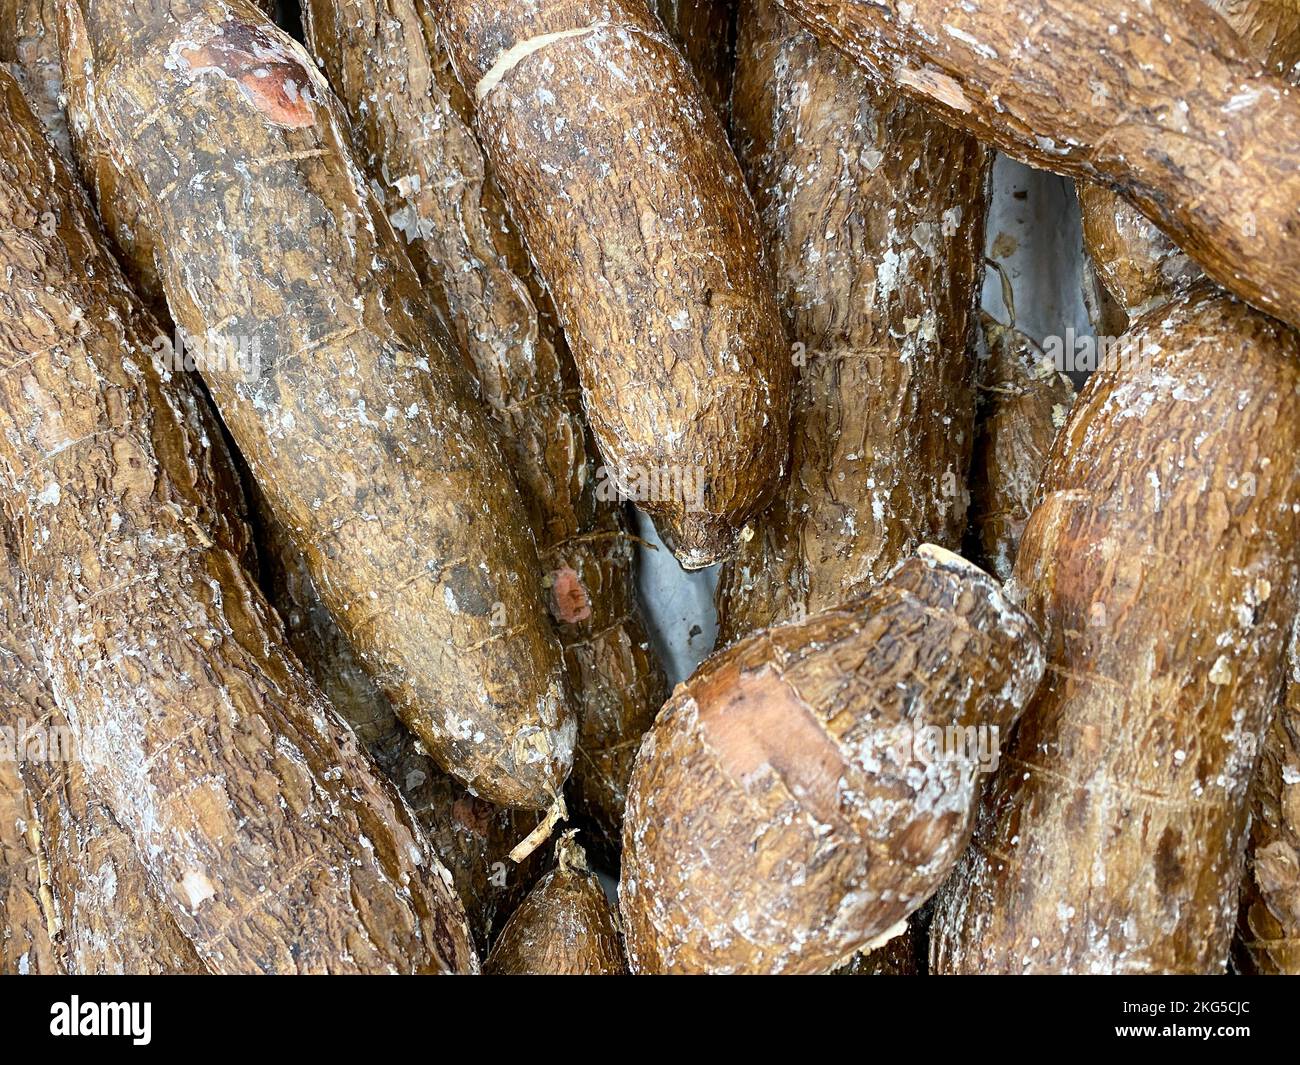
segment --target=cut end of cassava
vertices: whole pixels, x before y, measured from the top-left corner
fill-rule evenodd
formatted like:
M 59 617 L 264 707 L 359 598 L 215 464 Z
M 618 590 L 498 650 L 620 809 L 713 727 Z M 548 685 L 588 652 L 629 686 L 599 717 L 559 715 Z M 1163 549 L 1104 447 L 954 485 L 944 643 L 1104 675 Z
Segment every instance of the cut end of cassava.
M 1015 618 L 1022 617 L 1014 608 L 1018 601 L 1011 588 L 993 574 L 955 552 L 937 545 L 927 543 L 919 546 L 915 554 L 916 560 L 929 569 L 947 574 L 955 581 L 983 587 L 990 598 L 1001 604 L 1003 608 L 1013 612 L 1008 616 Z M 906 562 L 899 565 L 897 572 L 905 566 Z
M 705 513 L 686 512 L 676 515 L 656 516 L 656 525 L 660 534 L 683 568 L 689 571 L 698 570 L 726 561 L 735 554 L 739 541 L 740 531 L 735 524 L 723 517 Z
M 916 553 L 918 557 L 931 564 L 966 576 L 992 578 L 981 568 L 953 551 L 931 543 L 925 543 L 918 547 Z
M 592 612 L 590 596 L 577 571 L 567 565 L 553 571 L 547 578 L 550 591 L 549 607 L 553 618 L 561 624 L 578 624 L 591 618 Z

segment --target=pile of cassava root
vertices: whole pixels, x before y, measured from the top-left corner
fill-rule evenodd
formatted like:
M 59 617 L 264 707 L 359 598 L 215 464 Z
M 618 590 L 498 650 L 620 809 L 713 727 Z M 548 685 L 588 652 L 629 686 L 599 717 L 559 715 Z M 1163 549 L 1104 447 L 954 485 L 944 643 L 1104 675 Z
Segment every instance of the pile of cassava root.
M 23 973 L 1143 973 L 1300 972 L 1300 87 L 1300 0 L 300 0 L 300 9 L 242 0 L 0 0 L 0 971 Z M 1017 326 L 979 311 L 993 150 L 1077 180 L 1096 332 L 1121 338 L 1088 376 Z M 637 583 L 636 504 L 685 571 L 716 567 L 717 649 L 671 693 Z

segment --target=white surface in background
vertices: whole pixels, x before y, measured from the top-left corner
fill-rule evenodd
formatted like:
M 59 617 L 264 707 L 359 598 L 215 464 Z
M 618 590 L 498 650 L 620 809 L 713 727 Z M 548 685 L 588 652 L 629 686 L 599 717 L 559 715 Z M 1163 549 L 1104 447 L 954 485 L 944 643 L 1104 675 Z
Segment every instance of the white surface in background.
M 1017 327 L 1041 344 L 1046 336 L 1064 336 L 1070 327 L 1080 336 L 1089 335 L 1091 327 L 1082 297 L 1082 236 L 1077 198 L 1072 180 L 1033 169 L 999 154 L 994 165 L 992 199 L 987 226 L 986 255 L 1006 271 L 1013 289 Z M 1003 303 L 1001 282 L 997 270 L 987 269 L 982 294 L 984 309 L 1005 324 L 1013 324 Z
M 987 229 L 986 254 L 1000 264 L 1012 283 L 1018 327 L 1040 343 L 1049 335 L 1064 336 L 1071 327 L 1082 337 L 1092 330 L 1082 299 L 1082 248 L 1078 206 L 1072 182 L 1031 168 L 999 155 L 994 166 L 992 200 Z M 638 586 L 653 641 L 673 685 L 685 680 L 713 648 L 718 624 L 712 599 L 718 578 L 718 567 L 687 574 L 659 539 L 649 518 L 637 511 L 637 534 L 658 546 L 658 551 L 639 546 Z M 1010 322 L 998 273 L 989 269 L 982 293 L 984 308 L 1001 322 Z
M 713 601 L 720 566 L 693 572 L 683 570 L 671 552 L 664 546 L 648 516 L 636 509 L 636 533 L 658 550 L 638 545 L 638 588 L 655 649 L 673 686 L 685 680 L 712 649 L 717 635 L 717 619 Z

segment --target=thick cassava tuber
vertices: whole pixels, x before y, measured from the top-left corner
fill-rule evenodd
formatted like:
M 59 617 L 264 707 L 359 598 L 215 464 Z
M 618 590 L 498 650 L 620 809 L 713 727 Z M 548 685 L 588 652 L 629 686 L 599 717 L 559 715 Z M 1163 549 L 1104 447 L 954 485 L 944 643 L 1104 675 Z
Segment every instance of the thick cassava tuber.
M 571 786 L 573 809 L 599 828 L 607 855 L 617 847 L 625 792 L 639 740 L 668 693 L 635 601 L 632 548 L 619 501 L 600 498 L 597 455 L 583 416 L 576 370 L 547 296 L 535 277 L 471 126 L 473 109 L 434 30 L 430 7 L 410 0 L 309 0 L 304 6 L 306 40 L 350 113 L 357 150 L 427 290 L 440 296 L 457 340 L 473 366 L 489 409 L 497 420 L 537 543 L 552 616 L 563 646 L 579 722 Z
M 1238 927 L 1237 964 L 1242 970 L 1261 974 L 1300 975 L 1300 646 L 1293 632 L 1285 695 L 1265 744 L 1258 774 L 1253 786 L 1252 818 Z M 1212 0 L 1251 48 L 1274 69 L 1288 76 L 1293 83 L 1300 79 L 1300 4 L 1295 0 Z
M 46 140 L 13 79 L 0 72 L 0 269 L 7 281 L 0 299 L 0 491 L 14 530 L 22 601 L 53 692 L 69 723 L 90 784 L 128 836 L 157 897 L 208 968 L 234 972 L 472 970 L 476 963 L 465 920 L 440 864 L 393 790 L 383 782 L 285 646 L 275 616 L 230 551 L 222 517 L 212 515 L 203 439 L 154 356 L 155 326 L 130 294 L 72 177 Z
M 400 790 L 454 882 L 478 948 L 486 952 L 492 938 L 544 868 L 545 849 L 536 851 L 517 864 L 509 854 L 537 826 L 537 813 L 495 806 L 469 793 L 463 785 L 441 770 L 398 718 L 392 706 L 365 669 L 320 598 L 304 560 L 264 506 L 259 505 L 261 584 L 284 621 L 289 643 L 338 714 L 352 728 L 373 759 Z
M 1153 223 L 1117 193 L 1095 182 L 1079 181 L 1078 187 L 1084 242 L 1098 279 L 1123 314 L 1125 323 L 1164 303 L 1175 293 L 1187 290 L 1204 276 L 1196 264 Z M 1204 0 L 1188 0 L 1197 4 Z
M 1259 769 L 1253 784 L 1252 816 L 1247 849 L 1247 874 L 1243 882 L 1235 958 L 1239 969 L 1255 974 L 1300 975 L 1300 637 L 1298 628 L 1291 639 L 1286 685 L 1286 695 L 1264 745 Z
M 49 690 L 28 619 L 20 613 L 16 575 L 20 569 L 13 532 L 6 524 L 0 532 L 0 723 L 14 729 L 20 762 L 0 763 L 0 845 L 6 859 L 21 856 L 25 878 L 12 867 L 0 871 L 0 895 L 5 895 L 0 971 L 43 973 L 59 971 L 82 974 L 192 973 L 205 971 L 193 947 L 152 893 L 146 870 L 134 856 L 129 838 L 89 787 L 75 752 L 58 749 L 71 736 Z M 3 0 L 0 4 L 0 61 L 6 62 L 51 141 L 68 160 L 72 151 L 61 100 L 62 76 L 56 29 L 57 0 Z M 233 553 L 245 558 L 251 544 L 229 457 L 204 399 L 178 383 L 173 399 L 196 433 L 210 444 L 206 455 L 191 454 L 213 486 L 213 513 L 222 515 L 221 529 Z M 22 758 L 24 735 L 40 746 L 32 758 Z
M 506 924 L 485 963 L 484 972 L 490 975 L 619 975 L 626 972 L 616 917 L 597 877 L 588 866 L 585 855 L 570 830 L 556 844 L 557 867 L 542 878 Z
M 732 133 L 750 182 L 777 275 L 779 301 L 801 358 L 794 403 L 792 469 L 774 503 L 752 522 L 753 533 L 724 571 L 719 587 L 720 643 L 836 605 L 873 586 L 923 542 L 959 547 L 966 524 L 965 488 L 974 426 L 973 360 L 968 355 L 969 328 L 980 268 L 987 194 L 988 152 L 895 93 L 878 90 L 851 61 L 820 45 L 777 9 L 773 0 L 748 0 L 741 7 Z
M 455 69 L 475 103 L 475 126 L 541 277 L 553 296 L 580 374 L 590 423 L 607 466 L 601 490 L 630 496 L 657 520 L 685 567 L 700 568 L 729 555 L 743 524 L 770 498 L 786 464 L 789 440 L 789 393 L 793 369 L 774 299 L 753 206 L 716 114 L 703 97 L 687 65 L 644 0 L 448 0 L 435 6 Z
M 940 898 L 931 930 L 931 969 L 940 972 L 1221 972 L 1227 960 L 1241 876 L 1250 780 L 1282 687 L 1287 637 L 1296 614 L 1300 520 L 1300 341 L 1291 330 L 1225 296 L 1202 289 L 1141 319 L 1118 346 L 1115 370 L 1092 375 L 1043 473 L 1041 497 L 1022 539 L 1012 585 L 1046 635 L 1049 677 L 1026 712 L 985 801 L 973 842 Z
M 805 621 L 751 636 L 710 660 L 675 692 L 643 744 L 633 776 L 625 823 L 619 904 L 634 972 L 823 973 L 889 935 L 939 887 L 968 840 L 979 794 L 981 768 L 995 764 L 998 732 L 1009 729 L 1042 677 L 1041 643 L 1030 621 L 1007 601 L 994 579 L 948 551 L 928 545 L 864 598 Z M 959 740 L 945 746 L 935 736 Z
M 980 395 L 974 456 L 971 469 L 971 531 L 978 544 L 981 562 L 1002 581 L 1011 575 L 1023 530 L 1033 510 L 1040 478 L 1057 435 L 1063 427 L 1076 394 L 1071 382 L 1033 340 L 1019 330 L 984 315 L 982 324 L 987 354 L 979 370 Z
M 6 61 L 53 145 L 75 165 L 64 101 L 62 62 L 57 26 L 62 0 L 0 0 L 0 61 Z M 210 485 L 211 512 L 217 523 L 221 542 L 249 568 L 255 567 L 256 552 L 248 520 L 248 508 L 241 476 L 219 420 L 190 370 L 175 387 L 175 398 L 205 448 L 192 456 Z M 137 294 L 149 294 L 152 268 L 125 254 L 133 245 L 119 243 L 115 249 L 126 276 Z M 140 239 L 139 228 L 120 223 L 116 228 L 130 239 Z M 151 310 L 164 312 L 159 323 L 167 321 L 165 303 L 160 299 L 148 304 Z M 259 6 L 268 10 L 274 6 L 273 0 L 259 0 Z M 5 40 L 11 26 L 14 36 Z
M 1202 275 L 1200 269 L 1165 233 L 1119 194 L 1093 182 L 1079 182 L 1085 245 L 1107 290 L 1131 317 L 1137 317 L 1194 284 Z M 1234 30 L 1245 53 L 1280 78 L 1294 81 L 1300 56 L 1300 4 L 1295 0 L 1171 0 L 1171 7 L 1203 4 L 1222 15 L 1227 25 L 1221 28 L 1220 38 L 1231 43 Z
M 1300 779 L 1300 766 L 1295 737 L 1300 728 L 1299 702 L 1294 680 L 1288 677 L 1286 694 L 1265 744 L 1258 775 L 1252 788 L 1253 806 L 1238 931 L 1237 964 L 1247 971 L 1266 973 L 1300 973 L 1300 808 L 1292 781 Z M 1196 281 L 1201 273 L 1160 230 L 1114 193 L 1095 185 L 1080 183 L 1080 199 L 1083 210 L 1085 247 L 1108 288 L 1131 316 L 1167 302 Z M 1294 0 L 1205 0 L 1226 19 L 1221 33 L 1226 40 L 1235 31 L 1247 52 L 1272 72 L 1293 82 L 1300 72 L 1300 5 Z
M 65 158 L 75 164 L 65 108 L 61 53 L 57 28 L 62 0 L 0 0 L 0 60 L 10 64 L 10 71 L 19 82 L 32 109 L 45 128 L 46 135 Z M 200 388 L 178 387 L 176 394 L 185 405 L 196 432 L 204 439 L 208 455 L 194 458 L 205 466 L 204 475 L 212 481 L 212 511 L 221 517 L 226 546 L 249 567 L 254 566 L 255 550 L 247 520 L 247 506 L 242 483 L 220 422 Z M 151 261 L 138 261 L 132 254 L 140 249 L 130 241 L 143 239 L 138 227 L 114 218 L 116 236 L 121 238 L 115 249 L 122 267 L 137 294 L 148 295 L 156 290 L 156 274 Z M 158 291 L 147 303 L 163 323 L 167 321 L 165 302 Z M 271 8 L 274 0 L 268 0 L 260 6 Z
M 69 728 L 51 693 L 28 616 L 21 608 L 19 581 L 21 567 L 14 528 L 0 515 L 0 727 L 10 730 L 0 748 L 0 972 L 101 974 L 192 973 L 206 971 L 192 945 L 154 895 L 145 868 L 135 857 L 130 839 L 98 798 L 92 795 Z M 177 408 L 184 412 L 187 398 L 177 391 Z
M 60 97 L 62 90 L 61 61 L 56 29 L 58 0 L 0 0 L 0 63 L 4 63 L 23 88 L 29 104 L 45 128 L 49 137 L 66 158 L 71 158 L 71 147 Z
M 1210 275 L 1237 295 L 1294 325 L 1300 325 L 1300 260 L 1294 253 L 1300 222 L 1300 98 L 1283 79 L 1263 70 L 1208 6 L 1172 0 L 881 0 L 779 0 L 788 12 L 856 58 L 873 76 L 934 107 L 947 120 L 1034 166 L 1101 182 L 1119 190 Z
M 153 241 L 171 313 L 188 337 L 199 338 L 203 378 L 275 516 L 305 559 L 322 598 L 368 670 L 437 762 L 488 800 L 519 807 L 546 808 L 555 800 L 571 766 L 576 728 L 564 681 L 560 649 L 545 614 L 540 568 L 521 502 L 460 360 L 443 338 L 410 263 L 352 157 L 336 102 L 306 52 L 243 0 L 134 0 L 112 4 L 71 0 L 61 31 L 75 145 L 99 145 L 93 180 L 108 169 Z

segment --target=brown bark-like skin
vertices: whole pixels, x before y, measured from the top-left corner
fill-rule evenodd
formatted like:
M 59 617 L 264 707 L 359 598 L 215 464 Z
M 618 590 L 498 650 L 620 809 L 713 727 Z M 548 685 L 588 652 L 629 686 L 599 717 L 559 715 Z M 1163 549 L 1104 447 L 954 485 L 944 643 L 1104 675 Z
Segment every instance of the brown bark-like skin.
M 64 90 L 57 23 L 61 0 L 0 0 L 0 62 L 11 62 L 11 72 L 22 87 L 31 108 L 44 127 L 47 136 L 64 157 L 76 164 L 62 94 Z M 221 517 L 220 532 L 224 544 L 251 569 L 255 566 L 255 548 L 247 520 L 248 510 L 242 482 L 218 417 L 198 386 L 188 387 L 178 382 L 176 396 L 204 445 L 204 453 L 194 455 L 210 485 L 211 512 Z M 124 254 L 122 247 L 115 247 L 120 262 L 137 294 L 151 292 L 150 271 Z M 162 324 L 169 323 L 162 295 L 147 303 Z M 258 5 L 270 9 L 273 0 Z M 173 339 L 168 325 L 166 339 Z M 3 31 L 11 26 L 12 37 Z
M 1037 500 L 1037 487 L 1057 434 L 1063 428 L 1076 396 L 1072 383 L 1028 336 L 985 315 L 982 322 L 988 355 L 980 369 L 980 404 L 971 477 L 971 529 L 978 541 L 981 563 L 1002 581 L 1010 578 L 1024 528 Z
M 956 549 L 966 527 L 966 484 L 973 436 L 975 400 L 969 329 L 979 279 L 987 198 L 988 153 L 971 138 L 951 129 L 895 93 L 877 90 L 853 62 L 817 42 L 766 0 L 749 0 L 741 9 L 732 134 L 754 193 L 776 272 L 780 303 L 802 364 L 795 392 L 792 469 L 775 502 L 758 519 L 719 583 L 720 643 L 842 603 L 878 582 L 924 541 Z
M 435 32 L 429 7 L 406 0 L 310 0 L 304 7 L 307 42 L 350 113 L 357 149 L 395 227 L 403 236 L 426 289 L 439 294 L 461 348 L 469 358 L 489 409 L 498 422 L 537 542 L 551 613 L 564 648 L 579 724 L 571 791 L 574 808 L 599 827 L 606 854 L 617 849 L 626 787 L 639 741 L 667 694 L 665 679 L 654 657 L 635 597 L 632 547 L 618 502 L 597 499 L 599 462 L 582 413 L 577 373 L 550 303 L 537 280 L 471 127 L 473 109 Z
M 63 971 L 56 945 L 57 926 L 47 892 L 43 902 L 41 868 L 45 853 L 39 821 L 21 775 L 21 763 L 6 739 L 0 746 L 0 975 L 47 975 Z M 18 608 L 18 584 L 11 562 L 14 534 L 4 514 L 0 512 L 0 727 L 14 730 L 16 742 L 21 740 L 18 730 L 37 725 L 53 702 L 43 677 L 40 662 Z
M 940 972 L 1221 972 L 1227 960 L 1242 869 L 1249 785 L 1283 682 L 1286 642 L 1296 610 L 1300 516 L 1300 338 L 1280 324 L 1207 287 L 1138 321 L 1118 348 L 1117 371 L 1093 373 L 1049 459 L 1038 504 L 1023 536 L 1012 585 L 1045 633 L 1050 663 L 1047 680 L 1023 719 L 984 804 L 974 841 L 941 897 L 931 929 L 931 969 Z
M 470 794 L 463 785 L 441 770 L 398 718 L 391 704 L 362 666 L 349 642 L 320 600 L 305 561 L 262 504 L 258 506 L 262 585 L 284 621 L 289 643 L 337 712 L 357 735 L 375 761 L 401 791 L 439 857 L 450 872 L 479 950 L 485 953 L 493 937 L 545 867 L 546 848 L 537 850 L 520 865 L 508 859 L 510 851 L 536 827 L 536 813 L 495 806 Z
M 1253 791 L 1251 831 L 1247 842 L 1247 865 L 1238 924 L 1237 964 L 1243 971 L 1271 975 L 1300 975 L 1300 647 L 1293 632 L 1285 696 L 1265 743 Z M 1300 6 L 1292 0 L 1281 0 L 1276 4 L 1258 3 L 1231 4 L 1225 13 L 1252 48 L 1258 48 L 1272 67 L 1295 81 L 1300 72 Z
M 1300 628 L 1292 636 L 1285 699 L 1269 732 L 1253 787 L 1252 816 L 1247 849 L 1247 874 L 1244 880 L 1234 957 L 1238 968 L 1244 972 L 1265 975 L 1300 975 Z
M 1114 191 L 1090 182 L 1078 183 L 1085 245 L 1109 293 L 1135 318 L 1191 286 L 1202 276 L 1202 270 L 1151 221 Z M 1184 3 L 1203 3 L 1220 14 L 1239 38 L 1244 50 L 1279 78 L 1294 81 L 1300 56 L 1300 5 L 1294 0 L 1180 0 Z M 1225 40 L 1231 36 L 1226 26 L 1220 31 Z
M 93 85 L 77 67 L 83 63 L 88 45 L 84 33 L 79 33 L 80 17 L 69 5 L 75 0 L 52 0 L 60 17 L 61 52 L 64 68 L 72 71 L 64 80 L 67 121 L 73 129 L 73 157 L 85 184 L 90 191 L 103 224 L 113 243 L 114 250 L 131 284 L 159 323 L 169 323 L 171 314 L 162 280 L 158 239 L 145 214 L 146 203 L 123 169 L 110 141 L 92 120 L 86 95 Z
M 0 0 L 0 61 L 13 64 L 11 71 L 23 86 L 29 103 L 57 148 L 69 159 L 74 158 L 62 99 L 63 81 L 57 23 L 62 0 Z M 115 215 L 104 220 L 118 244 L 117 250 L 128 276 L 160 321 L 167 322 L 166 306 L 147 233 L 139 232 L 129 216 Z M 119 197 L 107 197 L 110 207 L 122 211 L 126 206 Z M 255 0 L 268 14 L 274 7 L 274 0 Z
M 1294 683 L 1288 679 L 1287 693 L 1266 741 L 1253 791 L 1253 808 L 1235 956 L 1239 969 L 1262 973 L 1296 973 L 1300 971 L 1300 808 L 1287 779 L 1300 779 L 1295 735 L 1300 727 Z M 1168 301 L 1198 278 L 1201 272 L 1147 219 L 1110 191 L 1081 183 L 1085 246 L 1109 288 L 1132 314 Z M 1300 5 L 1293 0 L 1205 0 L 1226 19 L 1225 36 L 1234 30 L 1255 60 L 1293 83 L 1300 72 Z
M 1235 953 L 1237 967 L 1246 972 L 1275 975 L 1300 975 L 1300 647 L 1293 632 L 1285 696 L 1265 743 L 1253 789 L 1252 814 Z M 1280 75 L 1295 83 L 1300 77 L 1300 3 L 1294 0 L 1210 0 L 1246 42 L 1249 49 Z
M 67 971 L 81 973 L 198 971 L 199 963 L 191 945 L 153 899 L 144 871 L 130 852 L 130 841 L 100 802 L 90 798 L 82 769 L 76 762 L 32 761 L 23 766 L 7 761 L 0 765 L 0 846 L 7 866 L 0 874 L 6 899 L 0 971 L 40 973 Z M 6 62 L 54 146 L 69 160 L 73 156 L 60 96 L 62 81 L 54 0 L 5 0 L 0 5 L 0 62 Z M 26 619 L 18 618 L 12 535 L 6 535 L 0 558 L 0 722 L 12 726 L 67 727 L 49 692 Z M 10 863 L 19 856 L 24 863 L 21 871 Z M 45 873 L 43 885 L 37 875 L 38 860 Z M 58 930 L 53 944 L 49 929 Z
M 51 694 L 28 618 L 19 605 L 17 541 L 11 526 L 0 514 L 0 725 L 32 734 L 44 730 L 40 746 L 20 763 L 0 759 L 0 913 L 0 972 L 103 974 L 188 973 L 205 971 L 192 946 L 154 896 L 145 869 L 135 857 L 130 840 L 100 800 L 92 797 L 76 751 L 58 747 L 68 734 L 66 720 Z M 21 839 L 10 833 L 21 824 Z
M 39 862 L 43 853 L 34 814 L 27 801 L 17 762 L 6 758 L 0 761 L 0 975 L 48 975 L 63 972 L 61 962 L 52 940 L 46 910 L 42 907 Z M 19 718 L 21 711 L 31 711 L 7 689 L 0 696 L 0 723 L 9 724 Z M 13 667 L 6 661 L 0 664 L 0 682 L 7 683 L 13 679 Z M 7 658 L 10 647 L 7 633 L 0 633 L 0 654 Z
M 38 854 L 44 873 L 43 894 L 30 896 L 45 907 L 39 912 L 12 900 L 5 921 L 11 928 L 1 966 L 33 972 L 65 971 L 82 974 L 195 973 L 205 971 L 193 947 L 154 896 L 145 871 L 132 852 L 130 839 L 100 800 L 92 796 L 79 762 L 31 760 L 20 768 L 12 763 L 0 764 L 0 834 L 6 854 L 12 853 L 10 806 L 26 827 L 27 854 L 35 871 Z M 0 5 L 0 62 L 6 62 L 53 145 L 70 161 L 73 154 L 61 99 L 62 70 L 57 38 L 57 0 L 4 0 Z M 9 725 L 18 720 L 50 730 L 66 729 L 66 721 L 49 692 L 27 619 L 17 617 L 16 560 L 12 536 L 6 536 L 0 556 L 0 633 L 0 706 Z M 202 396 L 186 393 L 178 380 L 176 402 L 198 434 L 206 440 L 205 454 L 192 455 L 213 487 L 212 511 L 230 518 L 221 528 L 233 553 L 245 559 L 251 547 L 239 485 L 216 422 Z M 29 941 L 26 961 L 7 955 L 23 938 Z M 26 921 L 38 916 L 43 929 L 37 934 Z M 49 927 L 58 930 L 52 947 L 49 942 Z M 25 925 L 29 935 L 12 934 Z
M 1101 283 L 1129 319 L 1137 318 L 1193 285 L 1204 276 L 1200 268 L 1154 224 L 1116 192 L 1093 182 L 1079 181 L 1077 185 L 1082 221 L 1084 245 Z M 1118 332 L 1107 335 L 1118 337 Z
M 50 682 L 74 735 L 91 785 L 130 838 L 159 899 L 210 969 L 235 972 L 471 970 L 477 966 L 463 912 L 438 861 L 394 791 L 383 782 L 285 646 L 275 617 L 228 548 L 222 519 L 209 514 L 201 435 L 151 356 L 155 327 L 129 292 L 88 207 L 8 75 L 0 75 L 0 268 L 7 280 L 0 331 L 0 489 L 15 531 L 23 597 Z
M 585 853 L 570 830 L 556 844 L 557 867 L 542 878 L 507 923 L 483 966 L 486 975 L 624 975 L 626 971 L 617 920 L 599 881 L 588 866 Z
M 673 694 L 641 747 L 628 801 L 619 897 L 633 972 L 821 973 L 890 934 L 937 890 L 969 839 L 981 784 L 976 758 L 929 758 L 915 743 L 929 726 L 1008 730 L 1042 677 L 1043 648 L 1030 620 L 1007 601 L 994 579 L 948 551 L 927 545 L 864 598 L 806 620 L 751 636 L 709 660 Z
M 547 619 L 539 565 L 519 495 L 459 358 L 446 342 L 402 248 L 353 160 L 339 107 L 307 54 L 245 1 L 69 0 L 62 29 L 74 144 L 97 142 L 153 235 L 171 314 L 189 336 L 236 339 L 258 348 L 256 373 L 205 366 L 203 378 L 273 511 L 307 561 L 322 599 L 403 719 L 442 766 L 492 802 L 541 809 L 552 804 L 571 768 L 576 725 L 565 685 L 561 652 Z
M 57 148 L 70 160 L 72 155 L 66 120 L 59 98 L 62 88 L 62 70 L 56 29 L 58 0 L 0 0 L 0 63 L 10 64 L 10 71 L 21 84 L 29 104 Z
M 38 815 L 60 931 L 59 951 L 68 972 L 89 975 L 143 974 L 148 975 L 202 974 L 210 971 L 199 957 L 195 947 L 155 895 L 146 870 L 132 849 L 131 841 L 104 804 L 92 795 L 82 767 L 74 763 L 27 763 L 23 772 Z M 63 721 L 57 710 L 44 720 L 57 724 Z
M 579 369 L 590 423 L 605 461 L 602 489 L 620 488 L 656 519 L 684 566 L 698 569 L 732 554 L 740 528 L 771 496 L 788 459 L 791 365 L 752 204 L 718 118 L 696 84 L 684 59 L 644 0 L 450 0 L 437 6 L 441 30 L 460 80 L 476 103 L 475 126 L 540 275 L 553 296 Z
M 700 86 L 724 122 L 729 112 L 734 74 L 736 17 L 737 0 L 656 0 L 655 8 L 667 31 L 685 55 Z
M 1300 325 L 1300 259 L 1294 254 L 1300 226 L 1300 98 L 1283 79 L 1260 69 L 1213 11 L 1202 5 L 1159 0 L 1138 4 L 1122 0 L 780 0 L 787 11 L 855 57 L 876 77 L 933 106 L 947 120 L 1034 166 L 1102 182 L 1120 191 L 1210 275 L 1238 296 L 1294 325 Z

